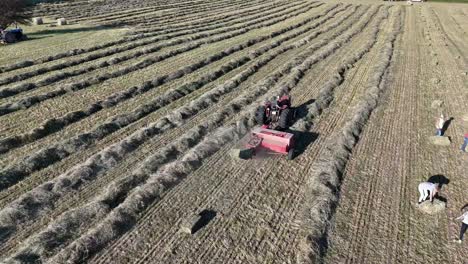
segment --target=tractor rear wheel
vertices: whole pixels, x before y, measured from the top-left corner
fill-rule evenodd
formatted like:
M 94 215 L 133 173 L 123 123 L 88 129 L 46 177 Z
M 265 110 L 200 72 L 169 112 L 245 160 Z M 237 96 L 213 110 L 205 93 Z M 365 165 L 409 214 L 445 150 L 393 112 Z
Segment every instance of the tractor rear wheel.
M 289 150 L 288 153 L 288 160 L 293 160 L 295 157 L 295 151 L 293 148 Z
M 4 39 L 6 43 L 12 43 L 16 42 L 17 39 L 16 38 L 15 34 L 10 32 L 6 32 L 4 35 Z
M 261 107 L 258 107 L 256 112 L 255 115 L 255 119 L 258 124 L 263 125 L 266 123 L 266 108 L 263 106 L 259 106 Z
M 278 124 L 281 129 L 287 129 L 289 126 L 291 122 L 292 116 L 292 112 L 290 108 L 285 108 L 287 109 L 282 110 Z

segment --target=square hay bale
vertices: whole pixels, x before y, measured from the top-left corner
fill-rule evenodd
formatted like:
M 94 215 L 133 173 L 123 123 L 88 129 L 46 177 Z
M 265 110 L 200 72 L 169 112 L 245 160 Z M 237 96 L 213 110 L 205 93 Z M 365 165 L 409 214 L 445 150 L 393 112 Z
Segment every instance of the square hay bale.
M 197 214 L 192 214 L 181 222 L 180 229 L 181 232 L 188 234 L 193 234 L 193 228 L 198 221 L 200 220 L 201 216 Z
M 430 137 L 429 138 L 429 142 L 434 145 L 443 146 L 449 146 L 451 143 L 449 138 L 445 136 L 432 136 Z
M 61 19 L 57 19 L 57 25 L 60 26 L 67 25 L 67 20 L 64 18 L 59 18 Z
M 229 151 L 229 156 L 230 154 L 231 158 L 238 159 L 249 159 L 253 157 L 254 150 L 252 149 L 244 149 L 234 148 Z
M 432 203 L 428 200 L 423 202 L 420 204 L 416 204 L 416 208 L 420 211 L 427 214 L 431 215 L 435 215 L 440 213 L 444 211 L 446 207 L 446 203 L 445 202 L 438 199 L 434 199 Z
M 32 21 L 33 25 L 42 25 L 43 23 L 43 19 L 40 17 L 36 17 L 32 18 Z
M 442 107 L 443 103 L 443 101 L 441 100 L 434 100 L 431 104 L 431 108 L 436 109 Z

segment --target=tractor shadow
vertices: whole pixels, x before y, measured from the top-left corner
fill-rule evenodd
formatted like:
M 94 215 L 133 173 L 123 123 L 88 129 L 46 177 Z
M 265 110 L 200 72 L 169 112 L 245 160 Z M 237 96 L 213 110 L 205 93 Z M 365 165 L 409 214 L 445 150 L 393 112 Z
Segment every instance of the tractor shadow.
M 319 136 L 319 134 L 314 132 L 306 131 L 307 132 L 301 131 L 290 130 L 287 131 L 294 134 L 296 138 L 295 153 L 295 157 L 297 157 L 304 153 L 308 146 L 314 142 L 315 141 L 316 141 Z M 315 99 L 311 99 L 306 102 L 296 107 L 295 119 L 294 120 L 296 121 L 303 118 L 307 116 L 308 112 L 307 106 L 315 102 Z

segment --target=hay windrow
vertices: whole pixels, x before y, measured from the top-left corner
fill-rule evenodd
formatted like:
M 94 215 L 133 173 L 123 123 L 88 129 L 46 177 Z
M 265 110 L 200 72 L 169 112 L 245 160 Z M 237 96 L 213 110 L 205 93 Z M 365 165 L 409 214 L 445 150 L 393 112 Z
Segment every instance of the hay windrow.
M 354 109 L 354 113 L 351 118 L 344 126 L 342 130 L 337 133 L 328 141 L 328 145 L 324 155 L 317 161 L 307 183 L 309 192 L 308 193 L 309 206 L 305 222 L 305 226 L 309 232 L 303 244 L 307 245 L 303 250 L 303 258 L 305 262 L 320 263 L 326 250 L 322 241 L 327 238 L 326 236 L 335 207 L 339 199 L 339 190 L 341 183 L 341 178 L 350 155 L 359 138 L 362 131 L 372 112 L 378 105 L 378 100 L 387 87 L 386 83 L 384 79 L 393 56 L 395 42 L 397 37 L 401 31 L 401 26 L 403 17 L 401 8 L 399 8 L 391 32 L 387 37 L 385 46 L 381 53 L 379 62 L 373 69 L 374 74 L 369 81 L 366 94 Z

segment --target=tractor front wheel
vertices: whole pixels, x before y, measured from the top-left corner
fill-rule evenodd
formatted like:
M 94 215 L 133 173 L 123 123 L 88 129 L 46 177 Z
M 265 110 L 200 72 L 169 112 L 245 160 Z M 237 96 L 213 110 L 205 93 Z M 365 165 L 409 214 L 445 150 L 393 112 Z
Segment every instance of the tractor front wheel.
M 288 152 L 288 160 L 293 160 L 295 157 L 295 153 L 294 149 L 290 149 Z
M 12 43 L 16 42 L 17 39 L 16 38 L 15 34 L 10 32 L 6 32 L 4 35 L 4 39 L 6 43 Z

